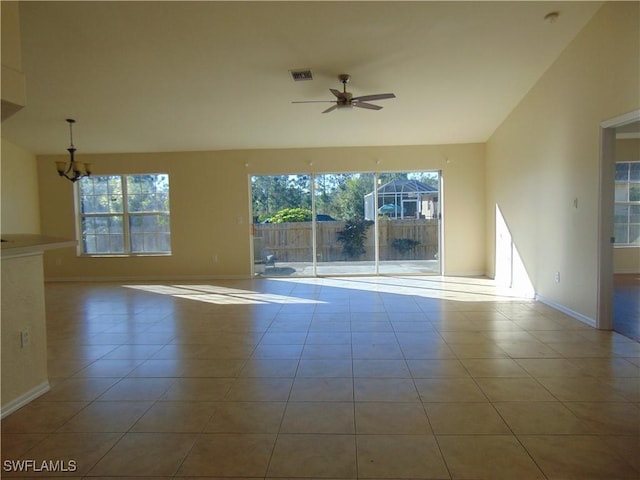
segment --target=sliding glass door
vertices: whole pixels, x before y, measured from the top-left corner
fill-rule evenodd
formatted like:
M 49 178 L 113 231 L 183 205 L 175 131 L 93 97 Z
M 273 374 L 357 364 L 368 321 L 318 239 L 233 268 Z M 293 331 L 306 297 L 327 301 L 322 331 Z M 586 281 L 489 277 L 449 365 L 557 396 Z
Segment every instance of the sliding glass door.
M 251 187 L 253 218 L 253 256 L 254 274 L 264 276 L 308 276 L 394 274 L 437 274 L 441 273 L 440 254 L 441 220 L 440 185 L 441 181 L 439 171 L 377 173 L 370 172 L 251 176 Z
M 252 212 L 253 218 L 252 233 L 254 274 L 269 276 L 313 276 L 313 254 L 311 176 L 307 174 L 293 175 L 255 176 L 251 177 Z
M 375 253 L 375 234 L 374 221 L 365 219 L 364 202 L 365 195 L 373 189 L 375 184 L 375 174 L 371 173 L 330 173 L 315 176 L 314 190 L 315 208 L 318 213 L 315 228 L 316 252 L 316 275 L 376 274 Z
M 377 198 L 378 237 L 379 247 L 379 273 L 384 274 L 410 273 L 433 274 L 440 274 L 440 226 L 441 222 L 440 197 L 440 176 L 438 172 L 396 172 L 379 174 L 376 192 Z M 372 202 L 373 192 L 368 201 Z

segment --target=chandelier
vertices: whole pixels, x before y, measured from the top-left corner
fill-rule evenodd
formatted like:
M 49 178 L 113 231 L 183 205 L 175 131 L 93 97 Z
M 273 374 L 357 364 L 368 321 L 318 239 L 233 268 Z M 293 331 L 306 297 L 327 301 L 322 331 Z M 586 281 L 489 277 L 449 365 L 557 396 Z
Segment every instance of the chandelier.
M 69 125 L 70 137 L 70 145 L 67 150 L 71 156 L 68 164 L 63 161 L 56 161 L 56 167 L 59 175 L 66 178 L 72 182 L 75 182 L 81 178 L 91 176 L 91 163 L 84 163 L 76 161 L 74 157 L 76 149 L 73 143 L 73 135 L 72 128 L 75 121 L 74 119 L 66 119 Z

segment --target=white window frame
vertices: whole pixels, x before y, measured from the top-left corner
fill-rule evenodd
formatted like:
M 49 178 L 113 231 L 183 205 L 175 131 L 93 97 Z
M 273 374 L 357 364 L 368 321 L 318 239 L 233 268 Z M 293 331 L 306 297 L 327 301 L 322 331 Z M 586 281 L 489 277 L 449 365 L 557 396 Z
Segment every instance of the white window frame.
M 151 256 L 168 256 L 172 255 L 172 248 L 170 243 L 170 251 L 132 252 L 130 224 L 130 218 L 136 216 L 159 215 L 167 215 L 170 221 L 171 217 L 170 210 L 164 211 L 157 210 L 140 212 L 130 212 L 128 202 L 128 185 L 127 178 L 131 177 L 153 175 L 165 175 L 169 178 L 168 173 L 141 173 L 139 174 L 116 174 L 94 175 L 88 178 L 105 177 L 120 177 L 122 189 L 122 212 L 90 213 L 83 213 L 81 206 L 81 196 L 80 183 L 82 180 L 74 185 L 76 187 L 74 193 L 76 217 L 76 229 L 78 241 L 77 252 L 79 256 L 88 257 L 128 257 Z M 93 253 L 85 251 L 85 242 L 83 237 L 82 224 L 83 218 L 91 217 L 95 218 L 104 217 L 115 217 L 113 216 L 122 217 L 123 252 L 101 252 Z M 169 227 L 169 236 L 171 236 L 171 228 Z
M 618 206 L 628 206 L 626 207 L 636 206 L 640 208 L 640 201 L 632 201 L 628 199 L 625 201 L 614 200 L 614 208 Z M 617 238 L 614 244 L 614 248 L 640 248 L 640 244 L 636 243 L 627 243 L 617 242 Z M 615 179 L 615 184 L 627 184 L 627 192 L 631 191 L 630 190 L 630 185 L 637 182 L 633 181 L 632 183 L 630 176 L 630 171 L 626 180 L 619 180 Z M 616 162 L 616 165 L 621 164 L 640 164 L 640 159 L 635 161 L 626 161 Z M 630 223 L 628 215 L 626 224 L 627 228 L 627 239 L 629 239 L 629 231 L 630 225 L 635 225 L 635 223 Z M 620 224 L 619 222 L 615 222 L 615 215 L 614 217 L 614 224 Z

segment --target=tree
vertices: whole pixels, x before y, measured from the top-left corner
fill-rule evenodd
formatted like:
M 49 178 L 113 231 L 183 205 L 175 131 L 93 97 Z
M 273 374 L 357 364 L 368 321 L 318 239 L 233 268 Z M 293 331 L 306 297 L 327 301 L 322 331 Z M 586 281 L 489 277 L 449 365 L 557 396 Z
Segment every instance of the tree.
M 342 218 L 355 219 L 364 219 L 364 197 L 374 189 L 373 175 L 362 174 L 360 175 L 350 175 L 339 187 L 338 192 L 336 192 L 336 205 L 341 214 Z
M 344 174 L 339 173 L 319 175 L 316 178 L 315 195 L 317 213 L 323 213 L 328 214 L 336 218 L 345 219 L 364 218 L 364 198 L 366 194 L 372 191 L 374 187 L 373 178 L 373 174 Z
M 269 218 L 277 212 L 285 208 L 294 208 L 298 207 L 311 209 L 310 175 L 273 175 L 271 176 L 253 176 L 251 179 L 251 186 L 253 213 L 261 220 Z
M 343 244 L 343 252 L 346 259 L 356 259 L 366 252 L 364 245 L 368 229 L 374 222 L 359 218 L 361 219 L 353 219 L 346 222 L 344 229 L 338 232 L 337 240 Z
M 345 218 L 345 216 L 336 202 L 338 194 L 342 185 L 348 180 L 349 174 L 339 174 L 325 174 L 316 176 L 315 193 L 315 199 L 316 209 L 318 213 L 327 214 L 337 218 Z
M 410 175 L 406 172 L 393 172 L 391 173 L 382 173 L 379 175 L 380 185 L 396 180 L 408 180 Z
M 375 190 L 374 173 L 334 173 L 316 175 L 314 188 L 316 213 L 327 214 L 338 219 L 351 219 L 364 218 L 364 197 Z M 312 202 L 311 195 L 311 175 L 271 175 L 269 176 L 252 176 L 251 181 L 252 202 L 254 215 L 260 221 L 270 218 L 277 212 L 286 208 L 300 208 L 311 209 Z M 395 172 L 379 174 L 380 184 L 399 179 L 408 180 L 417 180 L 431 186 L 438 187 L 438 172 Z

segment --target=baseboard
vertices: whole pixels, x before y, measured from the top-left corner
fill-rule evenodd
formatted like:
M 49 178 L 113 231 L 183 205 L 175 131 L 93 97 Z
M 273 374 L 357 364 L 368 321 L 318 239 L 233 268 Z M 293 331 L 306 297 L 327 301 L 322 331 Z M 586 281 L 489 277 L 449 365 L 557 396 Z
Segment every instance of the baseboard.
M 442 275 L 445 277 L 486 277 L 486 272 L 482 271 L 468 271 L 466 272 L 446 272 Z M 487 277 L 490 278 L 492 277 Z
M 637 268 L 623 269 L 619 269 L 621 268 L 614 270 L 614 276 L 615 274 L 622 275 L 635 275 L 640 274 L 640 270 L 639 272 Z
M 173 275 L 171 276 L 126 276 L 104 277 L 45 277 L 44 281 L 53 283 L 56 282 L 82 282 L 103 283 L 116 282 L 120 283 L 125 282 L 135 283 L 146 282 L 165 282 L 188 281 L 229 280 L 246 280 L 254 277 L 243 275 Z
M 585 315 L 575 311 L 565 306 L 547 298 L 543 296 L 536 294 L 535 298 L 536 300 L 561 312 L 592 327 L 596 329 L 596 321 L 593 319 Z
M 0 407 L 1 412 L 0 414 L 0 418 L 4 419 L 7 416 L 44 394 L 50 390 L 50 385 L 48 379 L 40 384 L 11 401 L 7 404 Z

